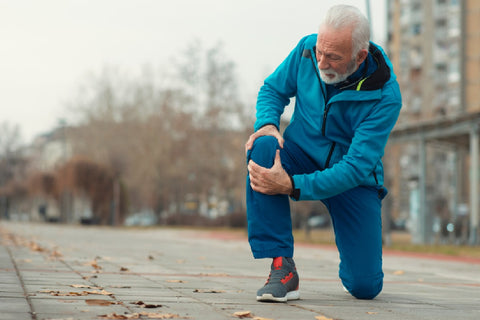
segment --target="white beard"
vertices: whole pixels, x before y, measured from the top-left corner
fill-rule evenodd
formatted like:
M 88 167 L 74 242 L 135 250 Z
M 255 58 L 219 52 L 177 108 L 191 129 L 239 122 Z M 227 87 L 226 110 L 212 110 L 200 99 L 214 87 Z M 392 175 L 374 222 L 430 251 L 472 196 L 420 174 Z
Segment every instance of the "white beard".
M 342 74 L 340 74 L 335 71 L 331 69 L 327 69 L 323 70 L 320 69 L 320 75 L 322 80 L 327 84 L 335 84 L 343 81 L 347 79 L 350 74 L 346 73 Z M 327 74 L 332 75 L 332 74 L 335 76 L 331 77 L 327 76 Z
M 353 60 L 348 64 L 347 69 L 347 71 L 343 74 L 341 74 L 337 72 L 330 68 L 328 69 L 324 69 L 322 70 L 319 66 L 320 75 L 321 79 L 327 84 L 334 84 L 339 83 L 345 80 L 358 69 L 355 63 L 355 60 L 351 59 Z M 328 75 L 334 75 L 333 77 L 329 77 Z

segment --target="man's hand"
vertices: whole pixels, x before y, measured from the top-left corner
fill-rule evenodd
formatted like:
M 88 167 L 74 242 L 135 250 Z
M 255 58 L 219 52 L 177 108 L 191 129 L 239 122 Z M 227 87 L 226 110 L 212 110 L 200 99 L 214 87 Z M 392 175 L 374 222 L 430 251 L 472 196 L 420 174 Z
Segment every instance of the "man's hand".
M 253 190 L 267 195 L 286 194 L 291 194 L 293 187 L 289 176 L 282 166 L 280 156 L 280 150 L 277 150 L 275 158 L 274 165 L 270 169 L 260 166 L 251 160 L 248 162 L 248 168 L 250 179 L 250 184 Z
M 273 125 L 266 125 L 261 128 L 251 135 L 250 136 L 245 145 L 245 152 L 246 152 L 252 148 L 254 142 L 258 137 L 263 136 L 267 136 L 267 135 L 275 137 L 278 141 L 281 148 L 283 148 L 284 139 L 283 138 L 277 128 Z

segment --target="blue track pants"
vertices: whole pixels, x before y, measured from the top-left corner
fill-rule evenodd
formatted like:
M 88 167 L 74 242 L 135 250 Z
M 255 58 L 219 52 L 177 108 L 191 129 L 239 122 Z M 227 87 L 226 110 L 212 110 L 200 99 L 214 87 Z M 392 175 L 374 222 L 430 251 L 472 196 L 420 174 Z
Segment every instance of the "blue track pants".
M 382 255 L 381 201 L 387 192 L 384 188 L 359 186 L 334 197 L 322 200 L 329 211 L 333 225 L 336 243 L 340 257 L 339 276 L 345 288 L 354 296 L 360 299 L 373 299 L 382 289 L 383 282 Z M 254 258 L 293 257 L 294 245 L 289 199 L 288 195 L 266 195 L 253 191 L 247 175 L 247 212 L 249 241 Z M 273 164 L 276 150 L 280 148 L 280 155 L 284 169 L 291 175 L 310 173 L 320 169 L 300 148 L 286 140 L 281 150 L 275 137 L 265 136 L 256 139 L 254 145 L 247 155 L 247 162 L 251 159 L 259 165 L 270 168 Z

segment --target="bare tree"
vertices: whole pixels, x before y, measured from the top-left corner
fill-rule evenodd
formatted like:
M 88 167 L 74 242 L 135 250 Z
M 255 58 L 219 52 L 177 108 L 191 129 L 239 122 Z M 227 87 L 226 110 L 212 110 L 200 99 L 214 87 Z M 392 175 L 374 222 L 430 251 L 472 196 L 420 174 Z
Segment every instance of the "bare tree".
M 8 217 L 8 213 L 9 205 L 13 197 L 22 198 L 25 196 L 25 188 L 22 186 L 21 181 L 25 176 L 27 160 L 23 154 L 22 150 L 21 133 L 18 125 L 13 125 L 8 122 L 1 122 L 0 125 L 0 217 Z
M 162 76 L 146 70 L 139 76 L 126 75 L 115 69 L 106 69 L 99 75 L 88 80 L 88 84 L 81 89 L 74 105 L 75 109 L 82 119 L 77 127 L 70 130 L 68 139 L 72 143 L 75 154 L 84 156 L 111 168 L 118 180 L 125 184 L 128 195 L 128 202 L 132 210 L 150 208 L 158 212 L 174 208 L 179 213 L 187 198 L 205 199 L 213 194 L 239 204 L 243 199 L 245 171 L 243 144 L 253 123 L 245 117 L 243 105 L 238 98 L 235 65 L 224 53 L 220 45 L 204 52 L 197 42 L 193 47 L 188 47 L 184 56 L 176 57 L 182 61 L 177 66 L 177 76 L 158 81 Z

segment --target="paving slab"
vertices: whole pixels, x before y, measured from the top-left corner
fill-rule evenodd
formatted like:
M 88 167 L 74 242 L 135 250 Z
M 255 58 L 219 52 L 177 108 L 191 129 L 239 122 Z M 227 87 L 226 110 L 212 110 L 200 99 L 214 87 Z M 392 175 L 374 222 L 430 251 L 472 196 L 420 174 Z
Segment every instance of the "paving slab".
M 256 290 L 263 285 L 269 271 L 270 260 L 253 260 L 245 236 L 236 236 L 223 232 L 160 228 L 117 228 L 52 224 L 41 224 L 0 221 L 0 320 L 107 319 L 163 319 L 167 318 L 212 320 L 241 318 L 238 312 L 243 312 L 243 319 L 303 320 L 330 319 L 340 320 L 409 319 L 480 319 L 480 260 L 471 260 L 392 253 L 386 252 L 384 256 L 385 283 L 383 292 L 375 299 L 370 301 L 358 300 L 345 293 L 338 277 L 338 251 L 332 246 L 296 245 L 295 259 L 300 276 L 301 299 L 284 303 L 260 303 L 255 300 Z

